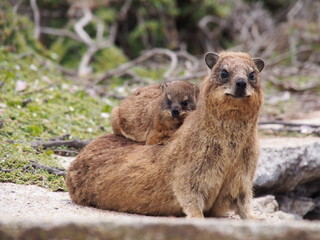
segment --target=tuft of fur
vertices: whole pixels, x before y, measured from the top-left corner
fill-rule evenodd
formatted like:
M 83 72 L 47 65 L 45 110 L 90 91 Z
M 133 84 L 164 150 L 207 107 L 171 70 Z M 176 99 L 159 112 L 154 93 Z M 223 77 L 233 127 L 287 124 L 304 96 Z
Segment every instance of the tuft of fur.
M 148 144 L 165 144 L 167 141 L 181 125 L 188 114 L 196 108 L 196 104 L 199 91 L 198 87 L 190 83 L 183 81 L 173 81 L 165 83 L 153 85 L 137 89 L 132 95 L 127 98 L 117 107 L 112 110 L 112 124 L 113 132 L 117 135 L 126 137 L 130 139 Z
M 259 74 L 264 65 L 263 60 L 253 59 L 246 53 L 223 52 L 219 54 L 211 53 L 206 54 L 206 62 L 211 70 L 210 74 L 204 81 L 200 90 L 199 103 L 197 109 L 189 114 L 182 125 L 175 133 L 166 145 L 143 145 L 120 136 L 108 135 L 98 138 L 84 148 L 77 158 L 71 165 L 67 175 L 67 184 L 71 198 L 77 204 L 92 206 L 103 209 L 149 215 L 154 215 L 198 217 L 216 217 L 223 216 L 229 211 L 235 211 L 242 218 L 251 218 L 251 208 L 253 180 L 257 164 L 259 149 L 257 135 L 257 124 L 259 111 L 263 101 L 263 96 Z

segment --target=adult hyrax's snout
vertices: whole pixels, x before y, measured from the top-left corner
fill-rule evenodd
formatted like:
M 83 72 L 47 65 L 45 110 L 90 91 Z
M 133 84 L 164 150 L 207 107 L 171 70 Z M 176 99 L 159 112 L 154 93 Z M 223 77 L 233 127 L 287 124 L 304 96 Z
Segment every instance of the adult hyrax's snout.
M 235 91 L 234 96 L 239 98 L 244 97 L 248 97 L 251 95 L 247 95 L 246 91 L 247 85 L 246 80 L 243 78 L 239 78 L 236 80 L 235 87 Z

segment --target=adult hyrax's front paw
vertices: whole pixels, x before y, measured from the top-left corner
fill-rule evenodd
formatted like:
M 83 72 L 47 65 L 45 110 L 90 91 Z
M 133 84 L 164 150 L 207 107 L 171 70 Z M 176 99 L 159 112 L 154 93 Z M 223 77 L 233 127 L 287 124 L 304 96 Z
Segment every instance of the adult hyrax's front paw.
M 204 216 L 201 210 L 200 209 L 198 210 L 190 210 L 186 211 L 187 218 L 204 218 Z

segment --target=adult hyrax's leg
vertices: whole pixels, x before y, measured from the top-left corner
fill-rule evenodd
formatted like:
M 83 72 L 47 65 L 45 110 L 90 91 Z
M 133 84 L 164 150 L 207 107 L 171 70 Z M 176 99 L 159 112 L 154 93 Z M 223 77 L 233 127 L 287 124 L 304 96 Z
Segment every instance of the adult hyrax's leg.
M 201 195 L 198 192 L 190 190 L 192 189 L 188 181 L 186 182 L 182 176 L 179 176 L 174 183 L 174 191 L 178 201 L 183 210 L 184 213 L 186 214 L 187 218 L 204 218 L 203 212 L 204 206 L 204 202 Z
M 183 200 L 179 201 L 181 206 L 182 206 L 183 210 L 186 215 L 187 218 L 204 218 L 203 212 L 202 209 L 201 204 L 197 198 L 190 198 L 190 197 L 187 199 L 181 199 Z
M 241 218 L 242 219 L 255 219 L 257 218 L 253 215 L 252 206 L 252 191 L 253 190 L 249 189 L 245 192 L 241 192 L 237 198 L 236 203 L 236 214 L 238 214 Z

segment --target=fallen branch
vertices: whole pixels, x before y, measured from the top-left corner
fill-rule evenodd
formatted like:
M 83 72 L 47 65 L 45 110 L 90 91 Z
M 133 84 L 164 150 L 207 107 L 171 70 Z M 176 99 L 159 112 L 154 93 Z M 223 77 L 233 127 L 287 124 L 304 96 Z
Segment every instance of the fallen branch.
M 66 174 L 66 173 L 65 169 L 61 168 L 54 167 L 50 167 L 42 165 L 34 161 L 31 161 L 31 164 L 29 164 L 23 167 L 23 170 L 27 171 L 31 171 L 27 169 L 30 168 L 30 167 L 37 170 L 40 169 L 46 170 L 47 171 L 51 174 L 54 174 L 60 176 L 65 176 Z
M 56 154 L 62 156 L 76 156 L 79 152 L 80 151 L 69 150 L 53 149 L 52 151 Z
M 91 140 L 56 140 L 52 141 L 37 141 L 31 142 L 31 146 L 36 149 L 46 149 L 50 148 L 59 147 L 65 146 L 69 148 L 80 149 L 81 149 L 91 142 Z

